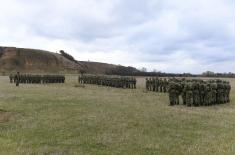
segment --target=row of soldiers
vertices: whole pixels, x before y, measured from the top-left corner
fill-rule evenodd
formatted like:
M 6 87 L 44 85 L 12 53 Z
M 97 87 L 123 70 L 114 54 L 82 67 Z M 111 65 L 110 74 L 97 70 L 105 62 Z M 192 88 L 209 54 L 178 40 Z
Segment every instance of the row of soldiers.
M 55 83 L 65 83 L 65 76 L 63 75 L 38 75 L 26 74 L 22 74 L 16 73 L 18 74 L 10 74 L 9 79 L 10 79 L 10 83 L 14 83 L 18 84 L 16 83 L 31 84 L 38 84 Z
M 170 102 L 170 105 L 179 105 L 180 103 L 180 95 L 182 98 L 183 105 L 190 106 L 209 106 L 218 104 L 222 104 L 229 103 L 230 101 L 230 96 L 231 86 L 229 82 L 228 81 L 216 80 L 212 80 L 204 81 L 200 79 L 189 80 L 183 79 L 169 79 L 168 89 Z
M 166 78 L 161 78 L 156 77 L 152 78 L 146 78 L 146 89 L 149 91 L 159 92 L 163 92 L 166 93 L 167 91 L 168 86 L 169 82 Z
M 107 76 L 89 75 L 83 75 L 79 76 L 79 80 L 78 78 L 80 84 L 93 84 L 112 87 L 118 88 L 121 88 L 136 89 L 136 84 L 137 82 L 135 78 L 133 77 L 117 77 Z

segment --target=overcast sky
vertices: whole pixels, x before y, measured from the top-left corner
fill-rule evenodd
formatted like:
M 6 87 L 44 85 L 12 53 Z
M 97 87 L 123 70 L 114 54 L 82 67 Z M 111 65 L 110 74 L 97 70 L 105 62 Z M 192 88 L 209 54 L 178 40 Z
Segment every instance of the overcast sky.
M 49 50 L 55 52 L 62 49 L 69 53 L 79 60 L 85 60 L 96 61 L 133 66 L 138 68 L 145 67 L 150 71 L 154 69 L 166 72 L 184 72 L 199 73 L 208 70 L 219 72 L 235 72 L 235 0 L 8 0 L 1 2 L 0 9 L 0 46 L 11 46 Z

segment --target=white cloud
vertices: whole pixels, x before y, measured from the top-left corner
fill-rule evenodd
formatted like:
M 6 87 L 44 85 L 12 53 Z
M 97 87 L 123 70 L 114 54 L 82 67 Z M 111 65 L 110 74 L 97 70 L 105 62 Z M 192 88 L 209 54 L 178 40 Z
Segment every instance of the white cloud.
M 234 53 L 235 45 L 235 34 L 233 30 L 235 27 L 235 2 L 231 0 L 173 0 L 151 0 L 147 1 L 141 0 L 80 0 L 44 0 L 40 1 L 22 0 L 10 0 L 2 2 L 0 18 L 0 44 L 3 46 L 15 46 L 33 48 L 38 48 L 53 51 L 57 51 L 63 49 L 75 56 L 79 60 L 84 60 L 99 61 L 138 67 L 148 67 L 150 71 L 155 68 L 165 72 L 189 72 L 198 73 L 207 70 L 211 70 L 219 72 L 235 72 L 235 57 Z

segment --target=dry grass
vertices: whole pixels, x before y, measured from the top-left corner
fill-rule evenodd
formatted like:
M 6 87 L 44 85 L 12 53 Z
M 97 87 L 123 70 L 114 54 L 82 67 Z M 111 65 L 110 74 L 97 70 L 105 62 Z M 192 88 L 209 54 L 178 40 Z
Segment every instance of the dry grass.
M 11 155 L 26 154 L 32 155 L 37 154 L 89 154 L 151 154 L 206 154 L 234 154 L 235 152 L 235 95 L 235 90 L 233 89 L 231 94 L 232 102 L 226 105 L 220 105 L 209 107 L 190 107 L 178 106 L 172 107 L 168 106 L 168 98 L 167 94 L 159 94 L 152 92 L 146 92 L 144 88 L 144 78 L 138 78 L 138 89 L 134 90 L 112 88 L 87 85 L 85 88 L 81 87 L 74 87 L 77 83 L 77 77 L 69 76 L 66 84 L 32 85 L 22 85 L 18 88 L 8 83 L 7 77 L 0 77 L 0 109 L 7 111 L 11 118 L 0 124 L 0 154 L 7 154 Z M 229 79 L 234 87 L 235 87 L 235 79 Z

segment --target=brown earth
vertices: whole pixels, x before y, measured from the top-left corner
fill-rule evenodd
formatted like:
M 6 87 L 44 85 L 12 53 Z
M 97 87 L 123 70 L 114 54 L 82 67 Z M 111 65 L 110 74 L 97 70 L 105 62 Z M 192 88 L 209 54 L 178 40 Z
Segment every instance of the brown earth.
M 104 74 L 114 70 L 120 66 L 110 64 L 95 62 L 78 61 L 72 60 L 69 59 L 60 54 L 42 50 L 30 49 L 11 47 L 0 47 L 0 72 L 5 74 L 20 71 L 20 72 L 31 73 L 77 73 L 81 71 L 82 70 L 86 72 L 87 73 Z M 137 71 L 134 67 L 133 69 L 134 72 Z
M 0 110 L 0 123 L 2 123 L 9 122 L 12 117 L 12 114 L 8 112 L 5 112 Z

